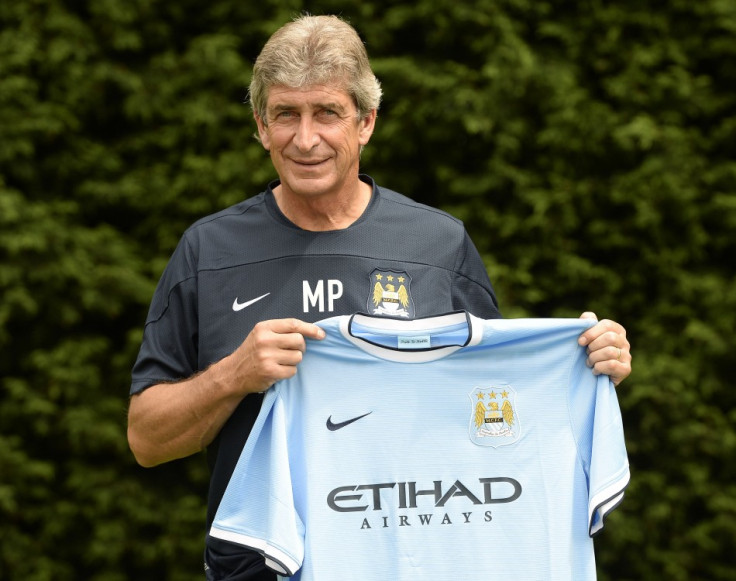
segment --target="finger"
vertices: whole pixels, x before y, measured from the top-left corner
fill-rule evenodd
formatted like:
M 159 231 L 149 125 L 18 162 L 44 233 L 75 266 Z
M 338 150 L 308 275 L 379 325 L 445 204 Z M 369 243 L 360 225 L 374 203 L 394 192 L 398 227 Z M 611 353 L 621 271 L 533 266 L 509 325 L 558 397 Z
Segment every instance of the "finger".
M 297 366 L 302 362 L 304 347 L 304 337 L 296 333 L 287 335 L 271 333 L 272 341 L 261 341 L 245 342 L 237 354 L 241 365 L 241 377 L 244 385 L 251 391 L 263 391 L 279 380 L 289 378 L 295 375 L 297 371 Z
M 603 319 L 582 333 L 579 338 L 578 343 L 583 346 L 589 345 L 602 337 L 604 342 L 611 340 L 611 335 L 605 336 L 608 334 L 622 336 L 625 340 L 626 332 L 623 326 L 616 322 L 608 319 Z M 581 318 L 591 318 L 589 317 L 585 317 L 581 316 Z
M 587 365 L 592 368 L 594 375 L 602 375 L 609 375 L 615 386 L 631 374 L 632 355 L 628 347 L 621 348 L 612 346 L 607 347 L 590 352 L 586 361 Z
M 596 338 L 587 346 L 587 352 L 590 354 L 597 352 L 599 357 L 603 356 L 603 359 L 620 359 L 619 348 L 622 352 L 630 349 L 630 345 L 625 335 L 611 331 L 607 331 Z
M 295 333 L 314 339 L 323 339 L 325 336 L 325 331 L 317 325 L 294 318 L 289 318 L 285 319 L 276 319 L 264 322 L 264 323 L 272 332 L 280 334 L 290 334 Z
M 630 344 L 624 335 L 611 331 L 607 331 L 598 337 L 589 344 L 587 348 L 588 358 L 591 367 L 597 364 L 607 362 L 613 363 L 631 364 Z
M 258 351 L 266 351 L 270 348 L 299 350 L 303 352 L 306 348 L 305 338 L 322 339 L 326 334 L 319 326 L 294 319 L 265 320 L 257 324 L 246 339 L 245 343 L 249 343 Z
M 287 357 L 281 358 L 278 362 L 274 360 L 271 370 L 271 375 L 273 382 L 292 377 L 297 373 L 299 364 L 301 363 L 301 352 L 291 352 Z
M 594 375 L 608 375 L 611 379 L 614 385 L 619 385 L 624 379 L 630 375 L 631 371 L 631 366 L 630 362 L 624 363 L 617 361 L 606 360 L 595 364 L 592 368 Z
M 619 347 L 612 345 L 608 345 L 599 349 L 592 350 L 588 350 L 588 361 L 590 361 L 592 365 L 599 363 L 608 361 L 612 362 L 625 363 L 630 362 L 631 358 L 631 354 L 627 346 Z

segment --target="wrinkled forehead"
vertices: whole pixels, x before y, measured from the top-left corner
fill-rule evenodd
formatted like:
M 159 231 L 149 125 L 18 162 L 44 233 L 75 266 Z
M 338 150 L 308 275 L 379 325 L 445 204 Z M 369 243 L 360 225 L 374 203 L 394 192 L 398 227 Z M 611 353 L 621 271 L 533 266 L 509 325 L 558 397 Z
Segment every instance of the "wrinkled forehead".
M 327 107 L 333 109 L 338 109 L 348 112 L 357 111 L 357 106 L 354 98 L 341 83 L 332 82 L 325 84 L 313 84 L 296 87 L 284 85 L 275 85 L 269 88 L 266 106 L 267 111 L 286 109 L 310 109 Z

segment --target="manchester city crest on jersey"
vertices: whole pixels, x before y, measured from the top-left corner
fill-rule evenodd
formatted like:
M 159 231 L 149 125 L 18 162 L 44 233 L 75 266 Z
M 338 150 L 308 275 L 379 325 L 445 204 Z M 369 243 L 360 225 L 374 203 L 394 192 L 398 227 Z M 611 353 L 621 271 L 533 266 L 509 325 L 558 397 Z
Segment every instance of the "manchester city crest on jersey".
M 411 318 L 415 317 L 415 309 L 411 293 L 411 277 L 405 272 L 375 269 L 370 275 L 370 284 L 371 292 L 367 302 L 368 312 L 375 315 L 382 315 Z
M 470 394 L 471 408 L 469 427 L 470 440 L 479 445 L 497 447 L 513 443 L 520 437 L 520 424 L 515 401 L 516 391 L 508 385 L 501 386 L 475 387 Z

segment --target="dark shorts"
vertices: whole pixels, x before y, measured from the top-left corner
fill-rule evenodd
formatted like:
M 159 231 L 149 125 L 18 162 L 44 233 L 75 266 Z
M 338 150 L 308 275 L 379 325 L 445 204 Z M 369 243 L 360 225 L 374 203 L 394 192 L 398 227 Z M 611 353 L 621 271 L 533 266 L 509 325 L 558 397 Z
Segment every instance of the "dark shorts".
M 208 536 L 206 540 L 205 557 L 205 572 L 207 581 L 276 581 L 276 574 L 265 565 L 263 556 L 256 552 L 234 544 Z

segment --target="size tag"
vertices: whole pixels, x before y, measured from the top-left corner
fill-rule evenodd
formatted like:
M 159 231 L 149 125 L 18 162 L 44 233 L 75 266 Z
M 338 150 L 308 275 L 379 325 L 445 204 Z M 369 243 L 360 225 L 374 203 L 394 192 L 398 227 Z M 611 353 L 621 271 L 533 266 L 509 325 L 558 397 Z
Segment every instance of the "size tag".
M 424 336 L 416 336 L 398 337 L 398 348 L 405 350 L 431 348 L 431 338 L 428 334 Z

